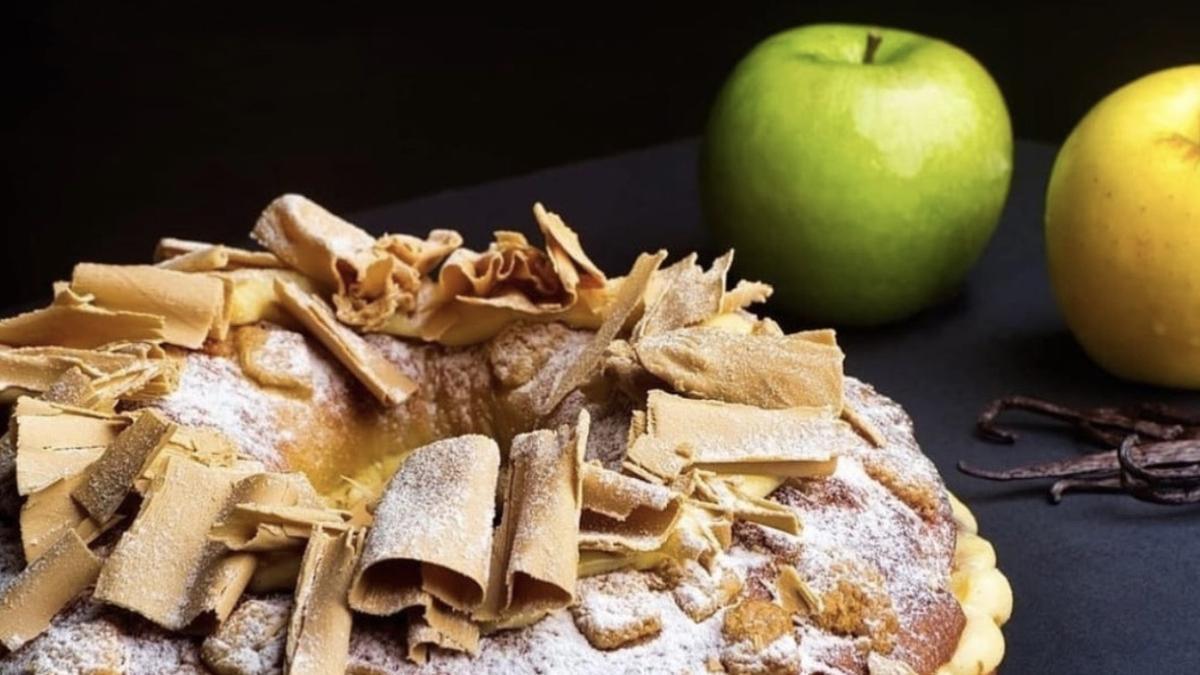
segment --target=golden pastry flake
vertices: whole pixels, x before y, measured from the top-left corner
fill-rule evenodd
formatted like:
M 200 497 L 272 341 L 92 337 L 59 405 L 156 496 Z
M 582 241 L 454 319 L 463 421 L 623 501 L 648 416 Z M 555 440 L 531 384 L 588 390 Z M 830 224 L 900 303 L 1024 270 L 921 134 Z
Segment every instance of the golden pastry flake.
M 836 466 L 836 457 L 842 449 L 860 441 L 849 425 L 839 420 L 829 408 L 801 407 L 770 410 L 739 404 L 685 398 L 659 390 L 649 392 L 647 408 L 647 433 L 630 448 L 630 457 L 635 460 L 634 451 L 647 436 L 658 447 L 686 449 L 689 466 L 730 474 L 761 474 L 778 476 L 813 477 L 829 475 Z
M 310 506 L 246 503 L 236 505 L 224 521 L 213 527 L 210 538 L 221 543 L 233 551 L 261 552 L 294 550 L 304 548 L 311 533 L 317 528 L 334 533 L 350 529 L 347 512 Z
M 140 341 L 159 342 L 167 339 L 166 322 L 164 316 L 142 312 L 116 310 L 98 307 L 90 303 L 90 298 L 78 295 L 63 286 L 56 286 L 55 300 L 49 306 L 0 320 L 0 344 L 14 347 L 37 346 L 54 346 L 82 349 L 90 349 L 121 341 Z
M 682 513 L 683 496 L 666 487 L 620 474 L 589 463 L 584 467 L 583 512 L 580 527 L 580 547 L 584 549 L 619 552 L 651 551 L 660 548 L 671 534 Z
M 35 560 L 0 593 L 0 642 L 10 651 L 15 650 L 45 631 L 56 614 L 95 580 L 101 568 L 101 562 L 72 530 L 67 530 L 44 555 Z
M 606 276 L 588 257 L 583 251 L 578 234 L 568 227 L 559 215 L 546 209 L 539 201 L 533 205 L 534 216 L 545 239 L 546 248 L 555 269 L 565 286 L 572 290 L 577 286 L 596 288 L 606 284 Z
M 727 514 L 732 518 L 756 523 L 794 535 L 800 534 L 801 524 L 797 514 L 785 505 L 742 491 L 736 482 L 741 476 L 727 477 L 709 474 L 695 476 L 695 495 L 692 501 L 704 508 Z
M 300 568 L 288 630 L 286 645 L 287 673 L 343 673 L 348 658 L 352 618 L 347 596 L 358 560 L 363 550 L 363 533 L 360 528 L 333 533 L 315 525 L 308 541 Z
M 848 403 L 842 409 L 842 417 L 864 438 L 877 448 L 884 448 L 887 444 L 887 439 L 870 418 L 858 410 L 852 405 Z
M 606 278 L 582 252 L 576 235 L 559 221 L 557 225 L 543 225 L 546 242 L 544 251 L 534 246 L 519 232 L 496 231 L 494 242 L 483 253 L 461 248 L 454 251 L 443 264 L 436 282 L 425 280 L 418 294 L 416 311 L 410 314 L 395 313 L 381 330 L 391 334 L 414 337 L 449 345 L 473 344 L 490 338 L 515 320 L 524 319 L 561 322 L 576 327 L 593 329 L 601 325 L 612 297 Z
M 156 355 L 139 356 L 120 347 L 100 350 L 43 346 L 0 350 L 0 399 L 15 398 L 16 394 L 46 392 L 70 370 L 75 369 L 89 380 L 108 377 L 117 378 L 125 374 L 162 367 L 152 378 L 139 387 L 127 386 L 121 396 L 133 399 L 142 396 L 163 396 L 173 389 L 177 380 L 177 372 L 168 366 L 168 361 Z
M 160 240 L 156 247 L 154 258 L 158 267 L 186 272 L 204 272 L 246 268 L 278 268 L 284 265 L 273 253 L 265 251 L 253 251 L 230 246 L 168 237 Z
M 165 342 L 191 349 L 199 349 L 209 336 L 222 337 L 228 326 L 224 322 L 224 287 L 219 280 L 204 274 L 192 274 L 145 265 L 108 265 L 81 263 L 74 268 L 70 288 L 75 293 L 92 297 L 95 306 L 109 310 L 158 316 L 164 319 L 163 338 Z
M 245 268 L 211 273 L 210 276 L 220 280 L 225 286 L 225 316 L 230 326 L 243 326 L 265 321 L 288 327 L 299 325 L 284 308 L 275 290 L 278 279 L 290 283 L 307 293 L 317 293 L 318 287 L 312 280 L 299 273 L 289 269 L 269 269 Z
M 739 280 L 733 289 L 726 292 L 721 300 L 720 314 L 728 314 L 742 311 L 752 305 L 766 302 L 771 296 L 774 290 L 772 286 L 763 282 Z
M 419 614 L 410 618 L 407 628 L 408 658 L 413 662 L 421 664 L 427 662 L 431 647 L 463 652 L 473 655 L 477 654 L 479 649 L 480 629 L 467 616 L 444 605 L 435 599 L 430 598 L 424 604 Z
M 89 543 L 120 520 L 121 516 L 114 516 L 107 522 L 99 523 L 91 519 L 86 512 L 71 496 L 71 492 L 83 484 L 87 476 L 85 469 L 100 455 L 98 448 L 93 456 L 81 455 L 74 458 L 75 464 L 69 468 L 64 468 L 65 476 L 46 487 L 29 495 L 22 505 L 20 513 L 20 530 L 25 560 L 31 561 L 40 557 L 66 530 L 74 530 L 85 543 Z
M 481 605 L 487 588 L 493 537 L 494 498 L 501 454 L 494 440 L 480 435 L 466 435 L 432 443 L 414 451 L 391 479 L 375 511 L 375 521 L 368 534 L 350 594 L 351 607 L 367 614 L 388 615 L 422 604 L 421 595 L 428 594 L 460 611 L 471 612 Z M 421 532 L 423 536 L 413 537 L 412 532 Z
M 710 270 L 706 271 L 697 263 L 697 255 L 693 254 L 659 272 L 647 295 L 647 309 L 633 330 L 632 339 L 636 341 L 646 337 L 698 324 L 720 313 L 725 290 L 727 273 L 733 257 L 730 251 L 714 261 Z
M 434 230 L 426 241 L 406 235 L 390 235 L 377 240 L 368 233 L 340 218 L 300 195 L 284 195 L 271 202 L 261 215 L 251 234 L 261 244 L 290 266 L 334 292 L 334 303 L 340 321 L 370 330 L 379 330 L 394 314 L 413 312 L 423 275 L 461 244 L 461 237 L 453 231 Z
M 276 289 L 287 311 L 300 322 L 382 403 L 389 406 L 403 403 L 416 389 L 417 385 L 360 336 L 339 322 L 330 309 L 320 298 L 305 292 L 288 281 L 276 280 Z
M 276 198 L 264 209 L 251 233 L 252 238 L 275 255 L 287 265 L 331 289 L 339 288 L 344 283 L 339 263 L 351 268 L 356 276 L 362 274 L 372 263 L 375 238 L 359 228 L 338 217 L 301 195 L 289 194 Z
M 674 391 L 692 396 L 773 409 L 801 406 L 829 406 L 836 410 L 841 410 L 843 393 L 843 353 L 837 346 L 815 341 L 805 334 L 781 337 L 762 335 L 741 335 L 709 328 L 684 328 L 647 337 L 634 343 L 634 350 L 643 367 L 670 385 Z
M 94 408 L 93 402 L 98 398 L 97 394 L 92 385 L 92 379 L 88 376 L 77 366 L 72 366 L 69 370 L 65 371 L 44 390 L 43 399 L 50 402 L 81 407 Z
M 16 451 L 16 473 L 18 494 L 25 495 L 44 489 L 56 480 L 75 473 L 84 459 L 88 463 L 95 460 L 131 422 L 129 418 L 26 397 L 21 397 L 17 402 L 12 417 Z
M 103 523 L 112 518 L 132 488 L 135 479 L 149 459 L 165 445 L 176 429 L 176 425 L 151 408 L 138 414 L 136 420 L 119 434 L 98 459 L 87 468 L 87 477 L 79 487 L 72 491 L 72 496 L 85 510 L 94 521 Z
M 151 457 L 134 482 L 134 489 L 141 494 L 146 494 L 153 483 L 166 469 L 169 462 L 175 457 L 198 463 L 211 468 L 229 469 L 244 475 L 265 472 L 265 467 L 261 462 L 241 456 L 232 441 L 222 433 L 212 428 L 177 426 L 167 443 Z
M 800 575 L 793 565 L 782 565 L 779 569 L 779 575 L 776 581 L 776 594 L 781 606 L 793 614 L 806 615 L 818 615 L 824 612 L 823 604 L 820 596 L 815 593 Z
M 199 619 L 210 617 L 218 621 L 228 616 L 254 572 L 255 560 L 252 554 L 228 552 L 221 544 L 208 540 L 210 529 L 234 503 L 243 503 L 249 493 L 273 491 L 275 481 L 288 480 L 269 473 L 250 477 L 232 470 L 210 468 L 188 459 L 173 458 L 151 488 L 140 511 L 107 560 L 97 581 L 94 596 L 97 600 L 135 612 L 169 630 L 183 630 Z
M 604 322 L 596 332 L 591 342 L 564 373 L 555 373 L 544 367 L 530 384 L 533 411 L 538 417 L 543 417 L 555 409 L 565 396 L 589 379 L 601 365 L 605 351 L 638 307 L 642 304 L 647 285 L 652 276 L 666 256 L 665 250 L 654 254 L 641 254 L 635 262 L 628 276 L 622 280 Z
M 503 518 L 494 537 L 488 588 L 483 608 L 476 614 L 489 620 L 562 608 L 574 602 L 579 556 L 578 541 L 581 503 L 581 471 L 590 420 L 583 411 L 576 432 L 560 434 L 547 430 L 540 430 L 515 436 L 509 452 L 508 482 L 505 488 Z M 547 541 L 559 542 L 553 549 L 545 546 Z

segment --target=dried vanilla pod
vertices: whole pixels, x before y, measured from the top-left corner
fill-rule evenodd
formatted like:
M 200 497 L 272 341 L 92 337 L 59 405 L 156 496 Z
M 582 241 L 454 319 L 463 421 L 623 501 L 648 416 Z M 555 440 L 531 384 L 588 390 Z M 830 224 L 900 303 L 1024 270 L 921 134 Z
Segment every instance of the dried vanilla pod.
M 1102 447 L 1117 448 L 1066 459 L 1035 463 L 999 470 L 984 469 L 965 462 L 958 463 L 959 470 L 974 477 L 1002 481 L 1055 478 L 1049 492 L 1056 504 L 1068 491 L 1123 492 L 1143 501 L 1167 504 L 1200 503 L 1200 412 L 1154 403 L 1141 403 L 1130 406 L 1077 409 L 1034 397 L 1011 396 L 995 400 L 985 408 L 978 421 L 979 433 L 986 439 L 1001 443 L 1013 443 L 1018 435 L 997 425 L 997 417 L 1006 410 L 1020 410 L 1064 422 L 1088 440 Z

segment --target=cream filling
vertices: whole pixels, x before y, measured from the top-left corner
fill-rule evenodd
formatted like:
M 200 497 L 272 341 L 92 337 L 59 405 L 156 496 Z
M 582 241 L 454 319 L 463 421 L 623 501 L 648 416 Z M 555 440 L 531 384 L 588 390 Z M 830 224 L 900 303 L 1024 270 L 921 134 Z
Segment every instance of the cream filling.
M 949 662 L 939 668 L 935 675 L 980 675 L 994 672 L 1002 661 L 1005 650 L 1005 643 L 1001 628 L 1011 616 L 1013 601 L 1012 590 L 1005 576 L 997 569 L 994 549 L 988 541 L 978 535 L 976 520 L 967 507 L 953 495 L 948 493 L 954 515 L 959 527 L 957 542 L 951 576 L 951 590 L 962 607 L 966 621 L 956 649 Z

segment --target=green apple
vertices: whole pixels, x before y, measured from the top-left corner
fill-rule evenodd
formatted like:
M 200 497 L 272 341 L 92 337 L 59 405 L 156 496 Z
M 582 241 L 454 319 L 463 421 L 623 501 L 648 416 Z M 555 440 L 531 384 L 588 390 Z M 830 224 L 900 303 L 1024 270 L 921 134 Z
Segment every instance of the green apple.
M 701 188 L 706 217 L 719 236 L 736 248 L 744 270 L 774 284 L 782 307 L 801 318 L 843 325 L 874 325 L 906 317 L 951 295 L 991 238 L 1008 191 L 1012 165 L 1012 131 L 1002 94 L 984 68 L 967 53 L 943 41 L 905 31 L 850 25 L 813 25 L 782 32 L 760 43 L 737 65 L 717 97 L 706 129 L 701 158 Z

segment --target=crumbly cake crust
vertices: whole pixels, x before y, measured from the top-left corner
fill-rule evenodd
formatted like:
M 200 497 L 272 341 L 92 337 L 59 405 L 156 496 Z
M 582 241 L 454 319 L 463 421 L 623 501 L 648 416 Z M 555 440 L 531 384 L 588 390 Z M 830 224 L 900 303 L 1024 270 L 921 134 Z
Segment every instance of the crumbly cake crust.
M 15 403 L 8 432 L 0 437 L 0 615 L 1 672 L 582 672 L 678 672 L 977 675 L 993 670 L 1003 656 L 1002 626 L 1011 611 L 1011 591 L 967 509 L 947 493 L 933 465 L 920 452 L 903 409 L 843 372 L 844 355 L 831 329 L 789 333 L 746 309 L 772 294 L 768 284 L 743 280 L 728 288 L 732 250 L 703 268 L 694 253 L 666 266 L 667 251 L 641 254 L 624 277 L 609 278 L 588 259 L 574 230 L 538 203 L 532 210 L 545 245 L 536 247 L 519 232 L 498 231 L 486 251 L 470 250 L 454 230 L 375 237 L 297 194 L 269 203 L 252 232 L 268 252 L 164 240 L 157 265 L 79 264 L 47 307 L 0 320 L 0 400 Z
M 478 657 L 440 652 L 423 667 L 408 661 L 403 639 L 382 620 L 356 620 L 348 672 L 660 672 L 665 666 L 681 672 L 701 672 L 719 665 L 732 672 L 866 673 L 869 648 L 885 649 L 920 673 L 931 673 L 950 660 L 964 625 L 964 614 L 949 588 L 957 527 L 935 467 L 917 448 L 909 418 L 898 405 L 853 378 L 846 378 L 846 400 L 886 441 L 882 448 L 864 442 L 843 457 L 833 477 L 817 480 L 795 480 L 778 489 L 771 498 L 797 511 L 805 527 L 798 537 L 747 522 L 734 529 L 734 545 L 719 564 L 736 578 L 745 598 L 771 599 L 781 566 L 795 566 L 823 601 L 823 611 L 796 626 L 785 642 L 760 651 L 729 643 L 721 629 L 726 609 L 718 609 L 697 624 L 684 610 L 679 597 L 706 595 L 702 585 L 679 583 L 672 588 L 655 572 L 622 571 L 580 580 L 580 607 L 597 633 L 643 630 L 648 635 L 635 644 L 611 651 L 596 650 L 568 611 L 562 609 L 530 627 L 483 637 Z M 244 442 L 253 454 L 269 466 L 285 466 L 327 437 L 310 435 L 318 428 L 346 429 L 348 420 L 406 432 L 415 441 L 456 433 L 479 432 L 502 437 L 519 431 L 505 415 L 505 393 L 521 388 L 539 368 L 567 362 L 586 342 L 587 333 L 552 324 L 517 324 L 487 344 L 460 349 L 421 345 L 380 335 L 369 340 L 419 384 L 418 395 L 386 415 L 370 405 L 366 396 L 309 338 L 282 338 L 314 371 L 314 400 L 303 405 L 317 416 L 299 416 L 295 399 L 255 387 L 227 353 L 188 354 L 179 390 L 155 404 L 181 423 L 203 421 Z M 246 597 L 217 639 L 210 639 L 201 658 L 201 639 L 168 634 L 122 612 L 86 601 L 59 617 L 49 632 L 4 660 L 2 672 L 89 667 L 132 673 L 158 671 L 168 662 L 182 672 L 278 672 L 281 634 L 270 620 L 285 616 L 290 597 L 276 595 Z M 620 407 L 579 395 L 563 406 L 591 407 L 598 422 L 628 427 Z M 9 576 L 20 569 L 19 537 L 7 520 L 0 537 L 3 571 Z M 598 436 L 588 453 L 596 458 L 612 452 Z M 95 648 L 66 648 L 85 637 Z

